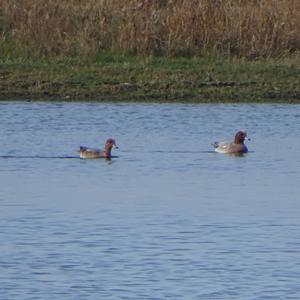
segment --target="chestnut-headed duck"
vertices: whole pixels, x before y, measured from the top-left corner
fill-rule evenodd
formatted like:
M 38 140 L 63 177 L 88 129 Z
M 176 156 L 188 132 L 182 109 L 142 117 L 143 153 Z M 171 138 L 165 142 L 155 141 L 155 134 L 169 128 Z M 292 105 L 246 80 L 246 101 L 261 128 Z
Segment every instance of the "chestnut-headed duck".
M 235 137 L 233 142 L 215 142 L 212 144 L 214 147 L 216 152 L 220 153 L 229 154 L 241 154 L 249 152 L 247 147 L 244 143 L 245 139 L 250 140 L 247 136 L 247 135 L 246 131 L 242 130 L 236 133 Z
M 110 138 L 109 137 L 106 142 L 103 150 L 90 148 L 84 146 L 80 146 L 79 152 L 80 156 L 80 158 L 89 158 L 87 159 L 103 158 L 110 159 L 111 157 L 111 151 L 113 147 L 118 148 L 114 139 Z

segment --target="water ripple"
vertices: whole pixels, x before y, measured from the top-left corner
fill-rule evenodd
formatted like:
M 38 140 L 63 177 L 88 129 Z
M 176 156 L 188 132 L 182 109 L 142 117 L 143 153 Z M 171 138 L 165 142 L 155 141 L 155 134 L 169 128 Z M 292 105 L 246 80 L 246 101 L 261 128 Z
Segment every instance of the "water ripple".
M 299 253 L 300 237 L 299 175 L 298 134 L 299 105 L 218 105 L 150 104 L 42 103 L 0 102 L 0 139 L 2 147 L 0 153 L 0 204 L 1 208 L 0 229 L 0 298 L 12 300 L 27 299 L 61 300 L 86 299 L 152 299 L 211 299 L 233 300 L 300 299 L 299 279 L 300 273 Z M 250 152 L 241 158 L 216 154 L 209 144 L 216 139 L 232 139 L 233 133 L 240 128 L 246 128 L 252 140 L 249 144 Z M 78 145 L 86 144 L 100 148 L 107 137 L 115 137 L 120 147 L 111 161 L 78 159 Z

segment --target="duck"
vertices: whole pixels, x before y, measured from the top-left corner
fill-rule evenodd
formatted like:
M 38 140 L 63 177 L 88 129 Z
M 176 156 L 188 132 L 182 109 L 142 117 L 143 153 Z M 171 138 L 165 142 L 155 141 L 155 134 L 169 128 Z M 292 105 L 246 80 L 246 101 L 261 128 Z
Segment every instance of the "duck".
M 89 159 L 104 158 L 109 159 L 112 157 L 111 152 L 111 151 L 113 147 L 118 148 L 114 139 L 112 138 L 108 138 L 110 139 L 107 139 L 105 144 L 104 149 L 97 149 L 91 148 L 84 146 L 80 146 L 79 153 L 80 158 L 87 159 L 85 158 Z
M 247 147 L 244 143 L 245 140 L 250 140 L 247 136 L 247 132 L 244 130 L 240 130 L 235 134 L 234 141 L 232 142 L 225 142 L 227 141 L 221 142 L 216 142 L 212 143 L 213 147 L 214 147 L 216 152 L 226 154 L 243 154 L 248 152 L 248 148 Z

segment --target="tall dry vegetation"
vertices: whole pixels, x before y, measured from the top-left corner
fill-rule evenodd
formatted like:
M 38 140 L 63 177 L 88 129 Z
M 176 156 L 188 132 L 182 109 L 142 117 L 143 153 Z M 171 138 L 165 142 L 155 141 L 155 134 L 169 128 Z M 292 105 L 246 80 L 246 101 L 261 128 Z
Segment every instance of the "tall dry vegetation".
M 269 56 L 289 53 L 300 50 L 300 0 L 294 0 L 84 0 L 0 0 L 0 20 L 1 40 L 12 43 L 16 48 L 29 50 L 38 54 L 53 55 L 81 55 L 87 57 L 102 51 L 110 51 L 126 53 L 176 55 L 196 55 L 209 52 L 248 57 Z

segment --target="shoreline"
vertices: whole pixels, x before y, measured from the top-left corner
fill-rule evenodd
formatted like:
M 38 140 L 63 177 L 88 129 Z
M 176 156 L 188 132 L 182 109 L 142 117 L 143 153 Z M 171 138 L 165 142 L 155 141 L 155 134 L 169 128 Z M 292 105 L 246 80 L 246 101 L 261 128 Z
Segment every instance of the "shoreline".
M 6 95 L 0 94 L 0 103 L 9 102 L 17 102 L 32 103 L 36 102 L 61 103 L 113 103 L 125 104 L 128 103 L 145 104 L 149 103 L 166 104 L 234 104 L 300 104 L 300 98 L 287 98 L 285 99 L 281 97 L 277 98 L 269 98 L 261 100 L 250 100 L 246 99 L 240 100 L 236 100 L 225 98 L 226 99 L 215 98 L 205 99 L 198 97 L 190 98 L 172 98 L 174 99 L 166 98 L 122 98 L 111 98 L 107 97 L 103 98 L 99 98 L 98 95 L 94 98 L 80 98 L 76 97 L 76 98 L 56 96 L 36 96 L 38 95 L 31 96 L 20 94 L 18 95 L 14 94 Z
M 281 60 L 272 59 L 256 61 L 246 61 L 242 59 L 230 59 L 208 57 L 188 58 L 148 57 L 139 57 L 106 55 L 93 62 L 83 62 L 78 59 L 67 60 L 59 59 L 38 60 L 0 62 L 0 101 L 57 101 L 118 102 L 146 102 L 193 103 L 300 103 L 300 65 L 298 57 Z

